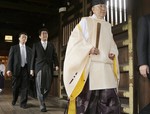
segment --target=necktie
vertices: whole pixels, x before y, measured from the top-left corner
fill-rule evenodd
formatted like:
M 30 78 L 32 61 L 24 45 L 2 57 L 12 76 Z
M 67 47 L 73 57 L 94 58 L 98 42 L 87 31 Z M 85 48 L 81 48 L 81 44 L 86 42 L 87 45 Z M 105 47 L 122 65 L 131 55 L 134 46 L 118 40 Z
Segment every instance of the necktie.
M 46 42 L 44 42 L 43 45 L 44 50 L 46 50 L 46 46 L 47 46 Z
M 25 50 L 25 46 L 21 46 L 21 66 L 24 67 L 26 62 Z

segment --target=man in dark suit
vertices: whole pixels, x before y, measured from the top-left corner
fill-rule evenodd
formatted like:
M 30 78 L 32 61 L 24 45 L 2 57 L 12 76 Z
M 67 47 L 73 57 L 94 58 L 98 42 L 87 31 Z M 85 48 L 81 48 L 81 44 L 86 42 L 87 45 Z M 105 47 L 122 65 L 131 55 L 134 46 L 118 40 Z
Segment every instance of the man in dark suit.
M 139 71 L 142 77 L 143 76 L 144 78 L 148 78 L 150 81 L 150 68 L 149 70 L 150 66 L 150 15 L 147 15 L 143 16 L 139 19 L 138 24 L 138 30 L 137 45 L 137 49 L 138 63 Z M 144 107 L 140 112 L 139 114 L 150 114 L 150 103 Z
M 150 39 L 150 30 L 149 32 L 150 26 L 150 15 L 146 15 L 144 16 L 143 16 L 139 19 L 138 24 L 138 30 L 137 45 L 137 51 L 138 61 L 139 71 L 142 76 L 146 78 L 150 79 L 149 67 L 150 63 L 150 43 L 149 45 Z
M 40 105 L 40 108 L 41 112 L 45 112 L 47 111 L 46 108 L 45 103 L 44 101 L 48 94 L 50 90 L 51 82 L 52 84 L 53 72 L 53 67 L 55 64 L 55 69 L 58 70 L 58 62 L 57 55 L 55 51 L 54 45 L 52 43 L 48 42 L 48 30 L 46 28 L 42 28 L 44 29 L 39 30 L 39 37 L 41 40 L 40 42 L 33 44 L 32 55 L 31 65 L 31 69 L 30 73 L 32 76 L 36 75 L 36 83 L 37 97 L 39 101 Z
M 19 38 L 19 44 L 15 45 L 10 48 L 8 60 L 7 70 L 7 74 L 8 76 L 12 76 L 12 82 L 13 96 L 12 105 L 15 105 L 19 95 L 19 91 L 20 93 L 20 107 L 23 108 L 27 108 L 28 92 L 29 81 L 30 69 L 31 56 L 32 52 L 31 48 L 25 45 L 27 41 L 27 34 L 25 33 L 20 33 Z

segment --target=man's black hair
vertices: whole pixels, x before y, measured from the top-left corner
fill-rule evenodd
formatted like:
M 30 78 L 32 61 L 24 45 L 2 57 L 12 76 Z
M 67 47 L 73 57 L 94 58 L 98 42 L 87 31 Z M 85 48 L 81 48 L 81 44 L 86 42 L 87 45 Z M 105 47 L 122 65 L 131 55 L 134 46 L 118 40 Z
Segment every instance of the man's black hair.
M 25 32 L 21 32 L 20 34 L 19 32 L 19 37 L 23 34 L 27 36 L 27 33 Z
M 46 28 L 42 28 L 39 30 L 39 34 L 40 36 L 42 31 L 46 31 L 48 34 L 48 29 Z

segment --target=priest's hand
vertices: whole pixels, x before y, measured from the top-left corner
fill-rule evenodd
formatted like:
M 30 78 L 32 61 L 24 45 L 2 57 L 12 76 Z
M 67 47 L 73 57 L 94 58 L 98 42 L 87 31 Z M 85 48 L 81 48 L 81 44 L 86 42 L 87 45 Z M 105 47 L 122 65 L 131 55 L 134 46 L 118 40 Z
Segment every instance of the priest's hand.
M 114 60 L 115 54 L 111 53 L 109 53 L 108 57 L 112 60 Z
M 89 54 L 96 55 L 100 54 L 99 49 L 94 47 L 90 50 Z
M 141 65 L 139 68 L 140 73 L 143 77 L 147 78 L 147 74 L 149 74 L 149 66 L 147 65 Z

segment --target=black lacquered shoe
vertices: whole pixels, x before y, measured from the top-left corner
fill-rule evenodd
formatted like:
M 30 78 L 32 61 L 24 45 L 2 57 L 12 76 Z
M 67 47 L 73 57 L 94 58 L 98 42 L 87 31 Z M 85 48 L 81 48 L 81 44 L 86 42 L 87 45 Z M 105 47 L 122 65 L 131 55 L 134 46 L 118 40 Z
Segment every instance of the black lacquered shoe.
M 27 105 L 20 105 L 21 108 L 26 109 L 27 107 Z
M 42 112 L 47 112 L 46 108 L 42 108 L 41 111 Z
M 12 101 L 12 102 L 13 107 L 16 103 L 15 101 Z

